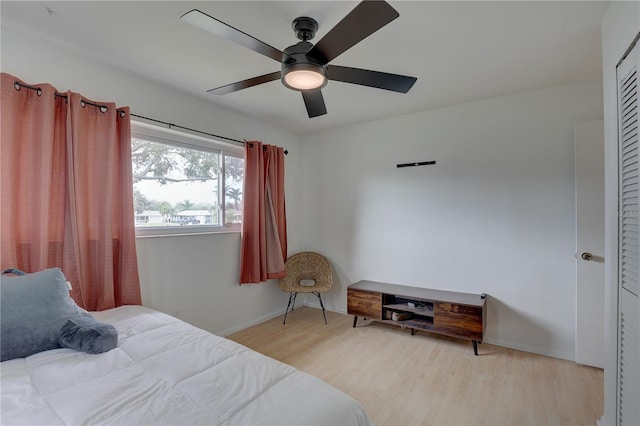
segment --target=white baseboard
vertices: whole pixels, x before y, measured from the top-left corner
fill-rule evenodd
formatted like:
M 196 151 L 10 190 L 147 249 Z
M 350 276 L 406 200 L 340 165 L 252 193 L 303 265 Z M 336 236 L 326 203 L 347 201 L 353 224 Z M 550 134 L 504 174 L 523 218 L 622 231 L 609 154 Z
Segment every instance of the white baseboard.
M 266 321 L 281 315 L 285 313 L 280 310 L 278 310 L 251 320 L 226 329 L 221 332 L 216 334 L 220 336 L 225 337 L 235 333 L 259 324 Z
M 547 350 L 532 346 L 524 345 L 520 343 L 501 340 L 499 339 L 487 339 L 486 336 L 482 343 L 486 343 L 498 346 L 546 356 L 572 361 L 574 361 L 574 354 L 560 351 Z M 303 306 L 308 306 L 314 308 L 321 309 L 319 303 L 315 302 L 305 302 Z M 348 312 L 330 309 L 325 306 L 325 310 L 339 313 L 346 314 Z
M 513 342 L 500 340 L 501 339 L 490 339 L 484 338 L 483 343 L 489 344 L 536 354 L 546 356 L 572 361 L 574 361 L 574 357 L 573 354 L 560 351 L 548 350 Z M 256 319 L 252 321 L 235 326 L 224 331 L 221 335 L 223 337 L 245 329 L 285 313 L 280 311 L 272 313 Z M 306 302 L 298 303 L 297 307 L 305 306 L 317 309 L 321 309 L 320 303 L 314 302 Z M 325 307 L 326 311 L 334 312 L 344 314 L 348 312 Z
M 305 302 L 300 305 L 318 309 L 322 309 L 322 308 L 318 302 L 308 303 L 310 302 Z M 341 314 L 348 315 L 346 311 L 338 310 L 332 308 L 328 308 L 325 304 L 325 310 L 331 312 L 339 313 Z
M 574 354 L 560 351 L 549 350 L 531 346 L 521 344 L 508 341 L 504 341 L 499 339 L 489 339 L 485 338 L 482 343 L 486 343 L 498 346 L 517 350 L 536 354 L 571 361 L 575 361 Z
M 259 324 L 266 321 L 284 314 L 280 309 L 279 311 L 275 311 L 246 322 L 242 323 L 226 329 L 216 334 L 220 336 L 225 337 L 238 332 Z M 300 303 L 300 301 L 296 306 L 296 308 L 303 306 L 306 306 L 314 308 L 321 309 L 320 305 L 309 304 L 304 302 Z M 335 312 L 339 313 L 346 314 L 346 311 L 342 312 L 330 309 L 325 308 L 326 311 Z

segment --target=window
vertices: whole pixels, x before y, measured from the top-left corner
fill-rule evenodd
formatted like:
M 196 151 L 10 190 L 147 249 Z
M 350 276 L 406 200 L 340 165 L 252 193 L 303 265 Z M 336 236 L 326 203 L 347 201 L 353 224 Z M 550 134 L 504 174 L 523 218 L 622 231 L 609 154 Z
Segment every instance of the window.
M 240 229 L 242 213 L 244 167 L 243 148 L 194 135 L 140 123 L 132 123 L 132 162 L 135 222 L 138 235 L 157 235 L 190 233 Z

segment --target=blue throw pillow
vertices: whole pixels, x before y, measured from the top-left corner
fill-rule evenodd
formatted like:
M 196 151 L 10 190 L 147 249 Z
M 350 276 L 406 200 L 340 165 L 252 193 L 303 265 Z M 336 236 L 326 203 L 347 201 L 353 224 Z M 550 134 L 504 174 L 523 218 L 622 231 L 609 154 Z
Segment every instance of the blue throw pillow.
M 97 354 L 105 352 L 117 347 L 118 335 L 116 328 L 110 324 L 100 322 L 86 312 L 82 312 L 74 315 L 66 321 L 60 332 L 59 342 L 62 347 L 69 348 L 92 354 Z
M 53 268 L 38 272 L 15 276 L 1 275 L 0 280 L 0 343 L 1 361 L 24 357 L 40 352 L 61 347 L 58 342 L 61 330 L 69 318 L 81 311 L 70 296 L 66 278 L 59 268 Z

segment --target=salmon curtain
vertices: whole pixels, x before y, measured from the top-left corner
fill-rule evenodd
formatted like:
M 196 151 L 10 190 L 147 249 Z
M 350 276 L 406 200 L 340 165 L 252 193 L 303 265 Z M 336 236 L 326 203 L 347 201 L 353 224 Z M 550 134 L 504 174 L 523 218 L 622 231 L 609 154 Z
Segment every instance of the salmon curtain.
M 132 178 L 130 117 L 128 108 L 117 108 L 114 103 L 94 102 L 72 92 L 58 94 L 55 88 L 48 84 L 28 85 L 11 75 L 2 72 L 0 171 L 0 269 L 16 267 L 29 273 L 56 266 L 61 268 L 72 285 L 71 295 L 78 305 L 88 310 L 103 310 L 126 304 L 141 304 L 141 298 L 136 257 Z
M 284 277 L 287 251 L 286 216 L 284 184 L 284 148 L 264 144 L 258 141 L 250 141 L 245 143 L 245 158 L 244 197 L 241 246 L 241 269 L 240 284 L 264 282 L 268 279 Z

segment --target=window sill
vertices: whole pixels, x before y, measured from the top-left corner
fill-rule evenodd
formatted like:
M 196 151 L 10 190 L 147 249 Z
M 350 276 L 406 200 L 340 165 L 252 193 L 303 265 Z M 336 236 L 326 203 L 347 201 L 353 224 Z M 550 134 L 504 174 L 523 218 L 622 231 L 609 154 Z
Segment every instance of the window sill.
M 136 239 L 185 236 L 222 234 L 239 233 L 241 232 L 241 225 L 239 224 L 221 227 L 213 226 L 190 226 L 188 230 L 183 227 L 160 227 L 140 228 L 136 229 Z

